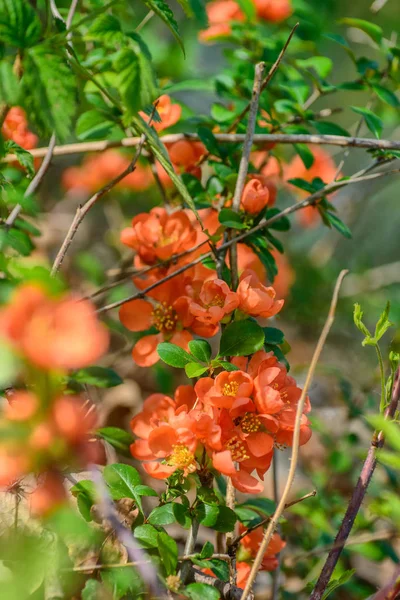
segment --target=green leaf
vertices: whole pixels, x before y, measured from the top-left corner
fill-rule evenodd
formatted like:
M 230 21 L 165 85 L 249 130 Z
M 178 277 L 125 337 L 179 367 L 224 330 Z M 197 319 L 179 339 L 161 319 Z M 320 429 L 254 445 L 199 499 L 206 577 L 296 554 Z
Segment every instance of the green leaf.
M 102 584 L 98 581 L 94 579 L 90 579 L 86 581 L 85 586 L 81 593 L 82 600 L 97 600 L 102 597 L 102 590 L 103 592 Z
M 160 557 L 165 569 L 167 575 L 173 574 L 175 572 L 178 562 L 178 548 L 176 543 L 174 539 L 165 532 L 159 532 L 157 538 L 157 544 Z
M 360 304 L 356 303 L 354 304 L 353 319 L 356 326 L 367 338 L 371 338 L 372 336 L 368 329 L 367 328 L 364 324 L 362 320 L 364 314 L 361 308 Z
M 125 36 L 125 45 L 115 54 L 113 66 L 117 75 L 117 79 L 116 84 L 129 114 L 135 114 L 141 109 L 148 105 L 151 105 L 158 96 L 158 91 L 155 80 L 150 53 L 146 45 L 139 35 L 133 33 Z
M 208 25 L 208 19 L 206 10 L 204 0 L 188 0 L 193 14 L 201 27 L 202 28 L 206 28 Z
M 363 116 L 366 124 L 369 130 L 378 138 L 379 138 L 382 132 L 383 128 L 383 123 L 381 119 L 373 112 L 367 108 L 352 106 L 351 109 L 355 112 Z
M 239 5 L 248 20 L 253 21 L 256 17 L 256 7 L 255 3 L 251 0 L 238 0 L 237 4 Z
M 31 253 L 34 247 L 30 238 L 25 232 L 19 230 L 14 227 L 7 232 L 4 230 L 0 232 L 0 247 L 3 247 L 3 244 L 12 248 L 22 256 L 29 256 Z
M 230 109 L 219 103 L 216 103 L 212 105 L 210 112 L 211 116 L 216 122 L 221 123 L 226 123 L 232 120 L 234 116 L 234 112 Z
M 297 153 L 300 157 L 306 169 L 310 169 L 314 163 L 314 156 L 308 146 L 304 144 L 294 144 L 293 146 Z
M 24 59 L 24 75 L 22 81 L 24 104 L 28 114 L 36 123 L 40 129 L 47 132 L 55 131 L 57 136 L 62 140 L 66 139 L 70 133 L 72 120 L 76 107 L 76 82 L 72 71 L 67 62 L 65 54 L 58 54 L 51 46 L 39 45 L 29 50 Z
M 189 363 L 193 363 L 193 357 L 184 350 L 178 346 L 174 344 L 167 342 L 163 342 L 157 345 L 157 351 L 161 360 L 170 366 L 177 368 L 183 368 Z
M 200 365 L 199 363 L 195 362 L 191 362 L 187 364 L 186 364 L 184 368 L 185 368 L 185 372 L 187 376 L 187 377 L 192 378 L 199 377 L 203 374 L 208 370 L 207 366 Z
M 0 362 L 1 366 L 0 373 L 0 388 L 3 389 L 7 387 L 10 387 L 18 373 L 18 363 L 16 355 L 12 351 L 7 345 L 0 341 Z
M 243 229 L 247 226 L 243 223 L 239 214 L 231 209 L 227 208 L 223 208 L 220 212 L 218 218 L 220 223 L 226 227 L 230 228 L 239 229 Z
M 344 136 L 348 137 L 350 135 L 349 132 L 340 126 L 334 123 L 326 121 L 309 121 L 321 135 L 333 135 Z
M 168 5 L 164 0 L 142 0 L 148 7 L 151 10 L 160 17 L 169 28 L 180 46 L 185 55 L 184 45 L 179 32 L 178 25 L 175 19 L 172 11 Z
M 212 543 L 208 541 L 206 541 L 200 553 L 200 558 L 202 559 L 206 559 L 211 557 L 214 553 L 214 547 Z
M 317 74 L 321 79 L 325 79 L 329 74 L 332 70 L 333 66 L 333 62 L 330 58 L 321 56 L 313 56 L 306 59 L 297 59 L 296 63 L 299 67 L 308 69 L 313 68 Z
M 331 225 L 336 229 L 345 237 L 349 239 L 353 238 L 352 237 L 352 234 L 350 229 L 343 223 L 339 217 L 333 213 L 328 212 L 324 210 L 324 215 Z
M 176 522 L 176 517 L 174 511 L 174 503 L 168 503 L 161 506 L 155 508 L 150 514 L 147 520 L 150 524 L 158 526 L 162 526 L 171 524 Z
M 400 106 L 400 102 L 396 95 L 392 91 L 385 87 L 378 84 L 372 84 L 372 88 L 379 98 L 384 102 L 388 104 L 393 107 L 397 108 Z
M 83 518 L 88 522 L 92 521 L 91 509 L 96 500 L 96 493 L 95 486 L 93 482 L 89 480 L 81 480 L 70 489 L 71 493 L 76 497 L 77 501 L 78 508 Z
M 122 379 L 113 369 L 97 366 L 86 367 L 75 372 L 71 375 L 71 379 L 81 384 L 90 385 L 101 388 L 108 388 L 117 386 L 123 383 Z
M 388 329 L 394 325 L 389 319 L 390 303 L 391 302 L 387 302 L 385 309 L 382 313 L 376 325 L 374 337 L 378 342 Z
M 149 524 L 145 524 L 137 526 L 134 530 L 134 536 L 140 543 L 144 548 L 158 548 L 158 530 L 153 526 Z
M 33 157 L 31 153 L 20 146 L 12 140 L 7 140 L 4 145 L 5 152 L 11 154 L 15 154 L 17 159 L 19 163 L 27 172 L 30 177 L 34 177 L 35 171 L 33 160 Z
M 210 129 L 201 125 L 197 130 L 198 135 L 200 139 L 210 154 L 219 157 L 221 153 L 220 151 L 220 147 L 219 143 Z
M 144 133 L 146 135 L 147 141 L 154 155 L 161 164 L 173 182 L 185 202 L 193 212 L 200 223 L 201 222 L 194 203 L 188 191 L 181 178 L 176 173 L 171 163 L 165 148 L 153 128 L 149 127 L 139 115 L 131 118 L 135 127 L 141 134 Z
M 218 515 L 213 527 L 214 530 L 219 532 L 226 533 L 234 530 L 237 519 L 236 515 L 234 511 L 228 507 L 224 506 L 220 506 L 218 511 Z
M 220 348 L 220 356 L 246 356 L 256 352 L 262 348 L 264 343 L 264 334 L 263 330 L 256 322 L 248 320 L 244 320 L 234 322 L 228 325 L 224 330 L 221 337 Z
M 265 337 L 265 343 L 266 343 L 274 345 L 279 345 L 283 343 L 284 341 L 284 333 L 280 330 L 276 328 L 270 327 L 264 327 L 263 329 Z
M 102 14 L 93 21 L 86 34 L 85 38 L 89 40 L 95 40 L 100 39 L 106 43 L 113 44 L 123 42 L 124 35 L 121 30 L 121 26 L 117 18 L 112 15 L 107 13 L 108 14 Z
M 240 507 L 251 508 L 265 517 L 273 514 L 276 508 L 276 504 L 273 500 L 266 498 L 254 497 L 237 506 Z
M 27 48 L 33 45 L 39 40 L 41 32 L 41 25 L 40 20 L 34 9 L 27 0 L 0 0 L 0 42 L 22 49 Z
M 79 139 L 83 140 L 102 139 L 107 137 L 115 126 L 113 122 L 106 119 L 105 115 L 95 110 L 90 110 L 83 113 L 78 119 L 76 126 L 76 134 Z
M 214 587 L 210 585 L 202 583 L 192 583 L 187 586 L 185 590 L 185 595 L 189 597 L 192 600 L 218 600 L 220 597 L 220 592 Z
M 237 366 L 227 361 L 216 359 L 214 359 L 211 364 L 214 368 L 217 367 L 221 367 L 225 370 L 229 372 L 240 370 Z
M 0 101 L 10 106 L 17 105 L 19 101 L 19 82 L 11 64 L 5 60 L 0 62 Z
M 121 566 L 101 571 L 101 577 L 107 587 L 108 594 L 106 598 L 112 597 L 116 599 L 139 598 L 143 598 L 143 583 L 137 570 Z M 99 600 L 105 596 L 99 596 L 101 597 L 95 600 Z
M 290 221 L 287 217 L 283 216 L 270 225 L 269 224 L 269 229 L 280 231 L 289 231 L 291 226 Z M 271 208 L 266 211 L 265 218 L 268 220 L 280 213 L 280 209 L 276 208 Z
M 100 437 L 106 441 L 118 451 L 129 457 L 130 453 L 129 448 L 133 441 L 131 434 L 124 430 L 117 427 L 105 427 L 97 430 L 96 432 Z
M 379 462 L 380 462 L 391 468 L 398 470 L 400 470 L 400 455 L 398 454 L 392 453 L 382 450 L 378 452 L 378 458 Z M 400 435 L 400 432 L 398 432 L 398 435 Z
M 341 18 L 338 22 L 345 25 L 359 29 L 363 31 L 374 41 L 379 45 L 382 43 L 383 36 L 383 32 L 381 28 L 377 25 L 368 21 L 360 19 L 354 18 Z
M 322 597 L 322 600 L 326 600 L 331 593 L 339 587 L 343 585 L 349 581 L 355 572 L 355 569 L 351 569 L 346 571 L 337 579 L 330 581 Z
M 117 464 L 107 465 L 103 471 L 103 477 L 109 488 L 114 500 L 119 500 L 125 498 L 130 498 L 136 501 L 137 500 L 137 496 L 135 492 L 135 487 L 141 484 L 141 480 L 138 472 L 133 466 L 122 464 L 115 463 Z
M 189 342 L 189 352 L 199 360 L 207 364 L 210 362 L 212 350 L 210 344 L 206 340 L 203 339 L 193 340 Z

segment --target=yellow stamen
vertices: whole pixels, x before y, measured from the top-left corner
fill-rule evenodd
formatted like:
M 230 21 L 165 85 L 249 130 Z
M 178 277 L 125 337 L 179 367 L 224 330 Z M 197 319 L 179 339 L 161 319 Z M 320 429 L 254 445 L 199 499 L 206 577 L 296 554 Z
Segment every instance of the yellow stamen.
M 249 456 L 246 451 L 246 448 L 243 442 L 236 437 L 232 437 L 227 444 L 227 449 L 231 452 L 232 460 L 236 462 L 240 462 L 245 460 L 249 458 Z
M 239 387 L 239 383 L 234 381 L 233 382 L 227 383 L 223 386 L 222 392 L 224 396 L 234 396 L 237 394 Z
M 163 302 L 154 309 L 152 313 L 152 318 L 154 326 L 161 332 L 169 333 L 175 330 L 178 319 L 178 317 L 175 311 L 172 307 L 165 302 Z
M 177 444 L 173 446 L 173 450 L 172 454 L 168 457 L 167 463 L 171 466 L 176 466 L 178 469 L 185 470 L 192 472 L 196 470 L 195 461 L 193 453 L 189 450 L 187 446 L 182 444 Z
M 261 429 L 262 425 L 261 421 L 257 415 L 253 413 L 246 413 L 242 419 L 240 424 L 241 428 L 244 433 L 252 433 L 257 432 Z

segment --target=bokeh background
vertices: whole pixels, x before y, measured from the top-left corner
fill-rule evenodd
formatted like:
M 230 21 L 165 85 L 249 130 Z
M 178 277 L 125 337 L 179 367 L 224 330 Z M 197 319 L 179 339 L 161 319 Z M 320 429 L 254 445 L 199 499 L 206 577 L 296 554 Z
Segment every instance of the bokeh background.
M 326 316 L 335 280 L 340 270 L 346 268 L 350 273 L 344 283 L 334 326 L 323 353 L 310 393 L 314 434 L 309 444 L 302 449 L 301 467 L 293 489 L 293 496 L 317 489 L 317 496 L 292 509 L 282 527 L 288 543 L 283 556 L 284 599 L 306 597 L 306 585 L 318 575 L 324 558 L 323 547 L 331 545 L 368 447 L 372 431 L 365 419 L 366 414 L 377 411 L 379 402 L 379 373 L 373 348 L 361 348 L 362 336 L 352 322 L 353 303 L 359 302 L 365 312 L 366 325 L 373 327 L 388 299 L 391 303 L 391 320 L 396 324 L 385 337 L 382 346 L 384 354 L 400 348 L 400 175 L 346 187 L 333 198 L 339 214 L 354 236 L 349 240 L 321 225 L 305 229 L 294 214 L 292 230 L 280 235 L 288 257 L 288 287 L 285 306 L 275 325 L 284 331 L 291 348 L 288 358 L 293 375 L 302 382 Z M 353 542 L 344 553 L 338 572 L 356 567 L 357 573 L 345 587 L 332 594 L 332 598 L 365 599 L 388 579 L 400 557 L 400 523 L 399 470 L 379 466 L 353 533 Z M 115 190 L 97 204 L 80 228 L 62 268 L 63 275 L 73 289 L 88 295 L 107 282 L 123 264 L 130 264 L 131 254 L 119 241 L 119 233 L 133 216 L 161 202 L 158 187 L 152 186 L 144 191 Z M 176 101 L 183 103 L 185 118 L 207 113 L 216 99 L 212 82 L 227 66 L 226 56 L 227 44 L 204 45 L 198 42 L 198 26 L 187 19 L 177 3 L 174 8 L 185 43 L 185 58 L 164 24 L 156 19 L 151 20 L 140 30 L 152 53 L 162 88 L 196 78 L 204 83 L 196 89 L 187 84 L 171 94 Z M 115 313 L 109 313 L 106 318 L 113 332 L 112 351 L 102 363 L 114 368 L 124 380 L 123 384 L 109 390 L 92 392 L 99 405 L 103 424 L 129 428 L 130 419 L 150 393 L 161 390 L 167 393 L 183 380 L 182 375 L 160 363 L 148 370 L 134 366 L 130 353 L 134 336 L 122 328 Z M 400 23 L 400 6 L 398 0 L 390 0 L 376 13 L 371 11 L 372 0 L 308 0 L 293 3 L 301 11 L 303 4 L 312 8 L 300 23 L 309 33 L 315 31 L 317 46 L 321 54 L 333 60 L 332 82 L 354 79 L 354 66 L 342 48 L 325 37 L 322 32 L 343 33 L 343 27 L 335 22 L 342 16 L 370 19 L 383 28 L 386 37 L 396 42 Z M 53 258 L 70 224 L 77 205 L 87 196 L 66 190 L 62 184 L 66 169 L 79 165 L 83 156 L 56 157 L 40 194 L 40 204 L 45 213 L 43 236 L 37 239 L 35 258 L 44 261 Z M 314 109 L 339 108 L 334 121 L 352 132 L 357 130 L 358 120 L 350 105 L 367 105 L 370 96 L 364 92 L 345 91 L 316 101 Z M 334 147 L 325 147 L 337 164 L 344 160 L 342 172 L 348 176 L 370 163 L 371 159 L 364 150 L 345 151 Z M 375 60 L 376 54 L 368 37 L 353 28 L 345 33 L 357 54 Z M 383 138 L 400 139 L 399 112 L 389 107 L 381 115 L 385 123 Z M 99 307 L 132 293 L 133 286 L 129 281 L 95 298 Z M 283 451 L 278 460 L 278 488 L 282 488 L 289 463 L 287 453 Z M 276 205 L 283 208 L 295 200 L 293 193 L 281 188 Z M 134 9 L 136 24 L 147 14 L 145 6 L 129 6 L 129 15 Z M 273 497 L 272 475 L 266 479 L 266 496 Z M 260 598 L 268 598 L 268 586 L 258 591 Z M 368 137 L 371 133 L 362 125 L 358 135 Z M 170 131 L 180 131 L 179 125 Z

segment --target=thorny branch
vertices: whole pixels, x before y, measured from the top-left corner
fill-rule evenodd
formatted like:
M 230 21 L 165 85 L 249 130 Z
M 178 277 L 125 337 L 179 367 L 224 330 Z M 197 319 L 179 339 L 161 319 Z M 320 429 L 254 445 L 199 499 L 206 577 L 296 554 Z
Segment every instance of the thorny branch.
M 383 432 L 375 431 L 364 463 L 358 480 L 352 495 L 340 528 L 334 542 L 334 546 L 329 553 L 318 580 L 314 589 L 309 600 L 321 600 L 337 563 L 351 531 L 377 464 L 377 450 L 383 447 L 385 440 Z M 400 366 L 397 370 L 393 386 L 391 401 L 385 412 L 385 419 L 392 419 L 397 411 L 400 399 Z
M 293 436 L 293 445 L 289 472 L 285 487 L 280 501 L 269 523 L 251 569 L 241 600 L 248 598 L 262 561 L 267 548 L 270 541 L 285 507 L 286 501 L 294 479 L 296 471 L 299 453 L 300 431 L 301 419 L 308 391 L 321 353 L 334 320 L 335 312 L 341 284 L 348 271 L 344 270 L 339 275 L 335 287 L 328 316 L 314 352 L 304 385 L 302 392 L 297 405 L 295 424 Z

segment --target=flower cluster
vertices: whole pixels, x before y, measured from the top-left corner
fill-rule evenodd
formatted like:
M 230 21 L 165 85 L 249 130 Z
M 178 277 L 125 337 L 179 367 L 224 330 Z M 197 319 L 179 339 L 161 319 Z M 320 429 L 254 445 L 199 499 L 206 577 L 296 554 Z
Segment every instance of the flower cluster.
M 245 22 L 245 15 L 239 4 L 233 0 L 215 0 L 207 5 L 207 14 L 210 27 L 200 33 L 199 38 L 202 41 L 210 41 L 231 35 L 231 22 Z M 273 23 L 278 23 L 288 18 L 292 13 L 291 0 L 251 0 L 254 6 L 257 17 L 261 20 Z
M 13 351 L 20 360 L 32 385 L 6 391 L 0 425 L 3 434 L 0 450 L 0 487 L 9 487 L 28 473 L 36 472 L 39 482 L 31 497 L 31 509 L 38 514 L 45 513 L 65 498 L 62 470 L 73 465 L 82 469 L 86 464 L 103 461 L 103 447 L 93 434 L 97 419 L 94 405 L 80 396 L 68 394 L 63 381 L 69 370 L 87 366 L 100 357 L 108 348 L 108 333 L 104 326 L 97 321 L 93 307 L 89 303 L 67 295 L 55 298 L 49 296 L 41 286 L 34 284 L 26 284 L 17 288 L 9 303 L 0 312 L 0 341 Z
M 13 141 L 23 148 L 29 150 L 36 147 L 38 139 L 36 135 L 29 130 L 25 111 L 20 107 L 14 105 L 8 112 L 5 118 L 1 131 L 5 139 Z
M 130 160 L 129 156 L 114 149 L 108 149 L 101 153 L 86 156 L 81 166 L 70 167 L 63 172 L 63 185 L 66 190 L 77 195 L 94 192 L 119 175 L 129 166 Z M 205 148 L 201 142 L 186 140 L 181 140 L 165 144 L 174 170 L 180 174 L 186 172 L 200 178 L 200 169 L 197 163 L 205 153 Z M 169 95 L 163 95 L 156 101 L 157 109 L 157 119 L 153 119 L 152 126 L 159 134 L 177 123 L 181 116 L 181 105 L 173 103 Z M 143 162 L 138 162 L 133 172 L 129 174 L 117 184 L 116 189 L 142 192 L 150 188 L 154 183 L 154 176 L 150 165 Z M 156 174 L 164 187 L 168 188 L 172 185 L 172 181 L 160 163 L 156 160 L 155 165 Z M 141 112 L 142 117 L 147 121 L 149 117 Z
M 206 377 L 199 379 L 195 386 L 179 386 L 173 399 L 162 394 L 154 394 L 145 401 L 143 409 L 131 422 L 132 430 L 137 438 L 131 447 L 132 456 L 143 462 L 144 469 L 153 477 L 164 479 L 178 470 L 186 475 L 207 468 L 231 477 L 233 484 L 238 490 L 248 493 L 260 493 L 264 485 L 252 474 L 256 472 L 261 480 L 269 467 L 275 450 L 292 444 L 297 404 L 301 395 L 301 390 L 273 354 L 259 351 L 250 358 L 238 357 L 232 359 L 232 371 L 222 371 L 214 377 Z M 305 444 L 311 435 L 307 414 L 311 407 L 307 398 L 301 422 L 300 443 Z
M 149 366 L 158 361 L 157 346 L 160 341 L 169 341 L 186 349 L 194 334 L 208 338 L 213 337 L 219 331 L 220 323 L 229 321 L 234 311 L 239 310 L 247 315 L 257 317 L 270 317 L 278 313 L 283 304 L 283 300 L 275 300 L 275 290 L 271 287 L 267 287 L 260 282 L 255 272 L 244 270 L 237 292 L 231 291 L 226 282 L 216 277 L 215 272 L 200 264 L 188 270 L 181 275 L 167 281 L 148 293 L 149 298 L 133 300 L 124 304 L 119 311 L 120 319 L 124 326 L 135 332 L 146 332 L 153 327 L 154 333 L 150 332 L 139 339 L 133 349 L 133 358 L 139 366 Z M 123 243 L 136 251 L 135 266 L 153 265 L 161 261 L 167 261 L 177 254 L 187 251 L 189 253 L 171 267 L 154 269 L 150 274 L 144 277 L 134 277 L 135 284 L 142 289 L 174 272 L 178 267 L 193 259 L 192 247 L 208 240 L 183 210 L 168 214 L 164 208 L 154 208 L 148 213 L 142 213 L 133 218 L 132 226 L 122 231 L 121 238 Z

